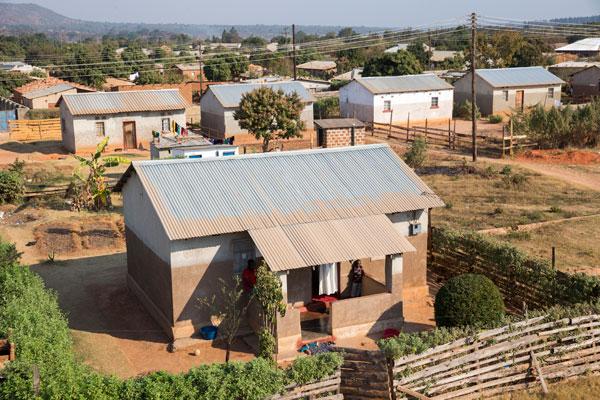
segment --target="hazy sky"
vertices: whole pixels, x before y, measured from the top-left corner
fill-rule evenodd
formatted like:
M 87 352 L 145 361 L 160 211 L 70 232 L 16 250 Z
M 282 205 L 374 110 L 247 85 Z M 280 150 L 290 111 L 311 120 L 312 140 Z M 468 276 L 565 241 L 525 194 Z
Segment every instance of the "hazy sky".
M 522 20 L 542 19 L 571 16 L 585 16 L 600 14 L 600 0 L 409 0 L 225 0 L 23 0 L 12 0 L 11 2 L 37 3 L 69 17 L 90 20 L 120 22 L 170 22 L 212 24 L 302 24 L 398 27 L 428 24 L 451 18 L 464 17 L 473 10 L 484 15 Z

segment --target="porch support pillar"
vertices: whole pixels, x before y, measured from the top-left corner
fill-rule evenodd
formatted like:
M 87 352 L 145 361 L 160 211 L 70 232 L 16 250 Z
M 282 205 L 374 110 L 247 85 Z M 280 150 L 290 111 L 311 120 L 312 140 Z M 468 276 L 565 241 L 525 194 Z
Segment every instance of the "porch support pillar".
M 402 296 L 402 292 L 403 282 L 402 278 L 403 268 L 403 259 L 401 254 L 395 254 L 391 255 L 387 255 L 385 261 L 385 266 L 386 288 L 387 292 L 396 295 L 397 298 L 401 300 Z
M 284 303 L 288 303 L 288 289 L 287 280 L 288 276 L 287 271 L 282 271 L 277 273 L 282 285 L 282 289 L 283 301 Z

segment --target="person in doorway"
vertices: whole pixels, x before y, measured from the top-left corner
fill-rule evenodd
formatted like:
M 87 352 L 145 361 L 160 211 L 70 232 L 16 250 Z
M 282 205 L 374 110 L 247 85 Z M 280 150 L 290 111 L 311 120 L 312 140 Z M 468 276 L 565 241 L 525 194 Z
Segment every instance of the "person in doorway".
M 362 294 L 362 283 L 364 275 L 364 271 L 360 260 L 353 261 L 352 268 L 350 274 L 350 282 L 351 286 L 350 297 L 360 297 Z
M 256 264 L 253 259 L 249 259 L 246 267 L 242 273 L 242 281 L 245 292 L 251 292 L 254 287 L 256 283 Z

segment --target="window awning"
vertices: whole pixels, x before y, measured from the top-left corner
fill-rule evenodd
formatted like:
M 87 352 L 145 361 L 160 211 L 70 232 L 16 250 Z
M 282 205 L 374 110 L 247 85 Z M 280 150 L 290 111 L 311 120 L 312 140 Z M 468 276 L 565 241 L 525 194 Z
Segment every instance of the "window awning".
M 371 216 L 273 227 L 269 228 L 250 230 L 249 234 L 272 271 L 282 271 L 335 262 L 396 254 L 417 251 L 410 242 L 396 230 L 386 215 L 375 215 Z

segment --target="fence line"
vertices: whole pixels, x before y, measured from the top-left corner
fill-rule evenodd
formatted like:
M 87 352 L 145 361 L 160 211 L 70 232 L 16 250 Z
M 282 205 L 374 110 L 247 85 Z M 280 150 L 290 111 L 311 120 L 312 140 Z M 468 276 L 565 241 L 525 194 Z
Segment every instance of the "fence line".
M 286 387 L 282 393 L 270 397 L 266 400 L 296 400 L 308 398 L 308 399 L 331 400 L 343 400 L 344 396 L 340 392 L 341 375 L 339 371 L 334 374 L 318 381 L 303 385 L 292 384 Z
M 435 347 L 421 354 L 403 357 L 393 362 L 394 388 L 399 399 L 407 392 L 416 392 L 431 399 L 442 400 L 458 398 L 465 399 L 487 397 L 511 391 L 541 386 L 545 387 L 547 381 L 554 381 L 600 370 L 600 314 L 548 321 L 545 317 L 534 318 L 510 325 L 482 332 L 474 337 L 463 338 L 447 344 Z
M 62 140 L 60 118 L 51 118 L 53 119 L 29 120 L 13 120 L 9 121 L 9 136 L 11 140 L 22 141 L 54 140 Z

